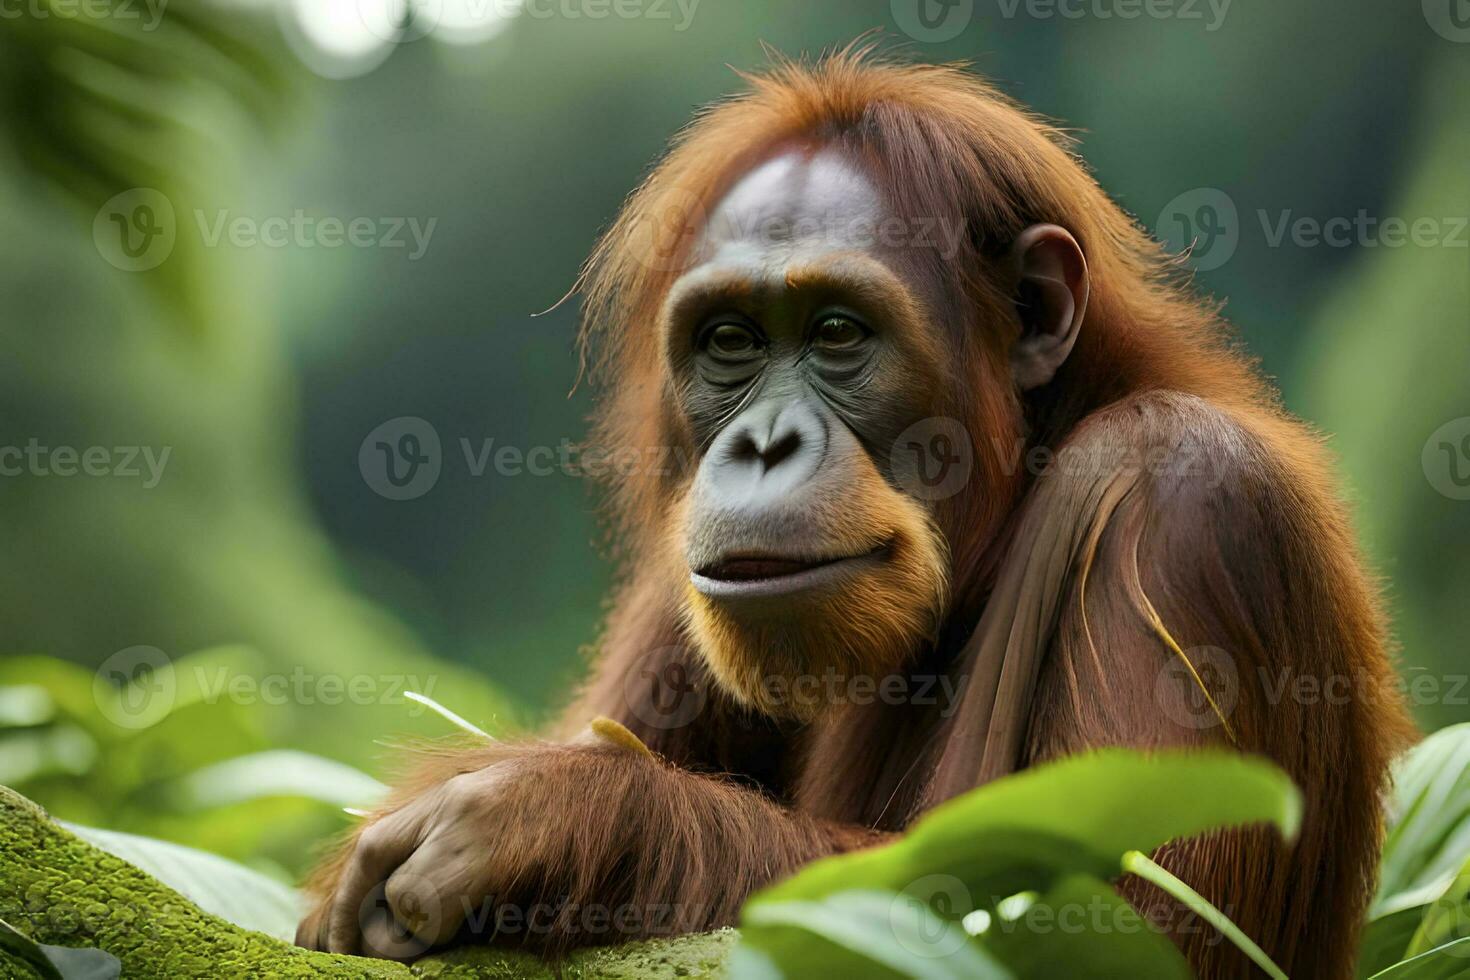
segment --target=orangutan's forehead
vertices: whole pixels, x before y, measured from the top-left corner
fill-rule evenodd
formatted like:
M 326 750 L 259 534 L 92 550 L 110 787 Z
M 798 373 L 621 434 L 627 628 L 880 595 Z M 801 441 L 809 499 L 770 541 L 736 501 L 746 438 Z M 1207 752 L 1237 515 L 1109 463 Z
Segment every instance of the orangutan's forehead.
M 702 233 L 699 252 L 702 261 L 784 249 L 843 251 L 871 248 L 890 214 L 880 191 L 871 178 L 841 154 L 832 150 L 793 149 L 770 158 L 737 180 L 725 196 L 714 205 Z

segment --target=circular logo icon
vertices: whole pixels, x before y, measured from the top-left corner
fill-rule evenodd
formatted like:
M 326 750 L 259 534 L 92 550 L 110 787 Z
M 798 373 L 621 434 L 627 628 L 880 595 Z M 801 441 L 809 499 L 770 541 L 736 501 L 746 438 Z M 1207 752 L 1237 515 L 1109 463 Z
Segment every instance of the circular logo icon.
M 1462 43 L 1470 42 L 1470 0 L 1422 0 L 1422 8 L 1425 19 L 1431 28 L 1442 37 L 1453 42 Z
M 895 441 L 890 452 L 890 464 L 894 478 L 899 486 L 915 498 L 926 501 L 936 501 L 949 498 L 962 491 L 969 483 L 973 467 L 973 447 L 966 427 L 954 418 L 932 417 L 918 421 L 906 428 Z
M 399 960 L 412 958 L 426 953 L 438 935 L 443 919 L 444 904 L 432 883 L 423 876 L 395 872 L 387 882 L 370 890 L 359 907 L 359 923 L 364 943 L 378 957 Z
M 661 272 L 678 271 L 690 262 L 690 250 L 695 238 L 705 226 L 708 216 L 703 204 L 696 195 L 680 188 L 672 188 L 642 214 L 630 234 L 630 248 L 641 264 L 651 271 Z
M 151 646 L 135 646 L 114 653 L 99 666 L 94 676 L 93 693 L 98 709 L 108 720 L 122 728 L 140 730 L 157 723 L 171 711 L 177 697 L 177 684 L 170 659 L 163 651 Z
M 105 203 L 94 218 L 93 239 L 99 254 L 110 264 L 123 271 L 140 272 L 155 268 L 167 259 L 175 246 L 177 231 L 175 213 L 171 201 L 159 191 L 149 188 L 134 188 L 116 195 Z
M 921 42 L 938 43 L 950 40 L 962 33 L 972 20 L 974 9 L 974 0 L 891 0 L 890 5 L 893 20 L 900 30 L 913 39 Z
M 431 423 L 416 416 L 401 416 L 383 423 L 371 431 L 363 440 L 358 453 L 359 468 L 365 482 L 376 493 L 385 498 L 397 501 L 415 499 L 426 494 L 437 484 L 442 468 L 442 451 L 438 433 Z
M 890 926 L 899 944 L 911 954 L 926 958 L 949 957 L 968 941 L 966 934 L 959 924 L 961 919 L 974 909 L 971 895 L 962 881 L 955 876 L 946 874 L 931 874 L 912 882 L 895 897 L 890 906 Z
M 1431 486 L 1445 497 L 1456 500 L 1470 500 L 1470 417 L 1460 417 L 1437 428 L 1424 445 L 1421 456 L 1423 470 Z
M 1155 225 L 1156 236 L 1177 252 L 1188 251 L 1191 264 L 1199 271 L 1208 271 L 1221 267 L 1231 258 L 1239 243 L 1240 229 L 1237 209 L 1233 200 L 1219 188 L 1201 187 L 1179 194 L 1164 206 Z
M 406 43 L 418 40 L 430 34 L 437 24 L 442 11 L 442 0 L 354 0 L 358 15 L 362 24 L 372 36 L 383 41 L 398 43 Z
M 1156 703 L 1170 720 L 1182 727 L 1193 730 L 1206 730 L 1223 726 L 1230 717 L 1238 701 L 1239 679 L 1233 658 L 1223 649 L 1202 645 L 1185 651 L 1188 664 L 1171 652 L 1156 678 L 1154 694 Z
M 624 677 L 624 701 L 636 717 L 647 725 L 660 730 L 671 730 L 681 728 L 693 722 L 702 713 L 707 697 L 706 687 L 690 664 L 694 654 L 680 647 L 662 647 L 644 656 Z

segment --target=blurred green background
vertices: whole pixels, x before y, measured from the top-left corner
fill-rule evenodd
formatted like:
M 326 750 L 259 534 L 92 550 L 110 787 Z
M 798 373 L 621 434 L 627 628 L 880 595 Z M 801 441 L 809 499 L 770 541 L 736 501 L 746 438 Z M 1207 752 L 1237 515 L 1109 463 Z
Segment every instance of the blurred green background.
M 766 44 L 786 53 L 821 52 L 877 27 L 889 46 L 921 61 L 966 60 L 1030 106 L 1081 131 L 1082 151 L 1114 198 L 1178 250 L 1195 241 L 1198 287 L 1216 296 L 1291 408 L 1330 434 L 1366 545 L 1383 575 L 1417 715 L 1427 729 L 1470 718 L 1465 639 L 1470 622 L 1470 231 L 1470 6 L 1463 0 L 1416 3 L 1046 0 L 786 0 L 425 0 L 399 44 L 385 40 L 404 9 L 387 0 L 302 0 L 296 3 L 115 0 L 23 0 L 0 15 L 0 447 L 105 447 L 114 470 L 131 446 L 169 454 L 155 482 L 140 451 L 137 476 L 63 475 L 65 456 L 0 476 L 0 777 L 69 818 L 172 837 L 293 875 L 304 865 L 307 842 L 342 824 L 336 806 L 372 795 L 374 784 L 326 759 L 382 776 L 383 738 L 450 728 L 401 692 L 419 689 L 484 727 L 534 724 L 564 699 L 596 634 L 609 575 L 589 486 L 575 475 L 497 472 L 492 453 L 579 441 L 590 400 L 576 385 L 576 302 L 558 305 L 594 240 L 665 143 L 698 107 L 739 86 L 734 70 L 760 67 Z M 359 454 L 370 432 L 421 417 L 441 440 L 439 479 L 421 496 L 391 500 Z M 145 244 L 160 196 L 173 211 L 173 241 L 157 265 L 119 253 L 121 215 Z M 222 219 L 260 228 L 273 216 L 309 229 L 280 247 L 212 233 Z M 357 219 L 374 244 L 326 246 L 331 222 Z M 1430 221 L 1419 243 L 1394 244 L 1383 220 Z M 1346 238 L 1313 242 L 1310 222 L 1355 222 Z M 126 707 L 163 692 L 166 713 Z M 355 695 L 331 684 L 367 678 Z

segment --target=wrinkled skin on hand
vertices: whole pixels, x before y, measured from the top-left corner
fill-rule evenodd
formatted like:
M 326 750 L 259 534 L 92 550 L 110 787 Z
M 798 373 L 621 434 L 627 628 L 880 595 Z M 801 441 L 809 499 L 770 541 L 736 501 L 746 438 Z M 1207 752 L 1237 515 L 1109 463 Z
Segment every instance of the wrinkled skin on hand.
M 456 939 L 495 940 L 549 950 L 697 931 L 733 923 L 741 903 L 751 891 L 835 847 L 819 823 L 794 816 L 750 789 L 675 768 L 640 746 L 601 732 L 570 744 L 500 744 L 453 756 L 434 754 L 422 780 L 401 790 L 306 887 L 313 907 L 298 929 L 297 944 L 317 950 L 408 960 Z M 732 852 L 717 829 L 733 823 L 768 834 L 772 849 L 759 856 Z M 720 897 L 686 893 L 687 883 L 706 879 L 705 868 L 716 868 L 729 886 Z

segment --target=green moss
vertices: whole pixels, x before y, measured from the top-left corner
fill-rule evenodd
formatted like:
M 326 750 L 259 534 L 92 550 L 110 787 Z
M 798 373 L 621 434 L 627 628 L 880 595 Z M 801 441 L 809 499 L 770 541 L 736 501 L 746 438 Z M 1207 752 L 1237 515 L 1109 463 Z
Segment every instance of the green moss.
M 139 869 L 88 844 L 53 822 L 39 806 L 0 786 L 0 918 L 41 943 L 104 948 L 122 960 L 124 977 L 166 980 L 182 977 L 243 976 L 470 980 L 474 978 L 551 980 L 554 971 L 531 955 L 485 948 L 462 948 L 421 960 L 411 965 L 306 951 L 260 933 L 244 930 L 207 913 Z M 733 931 L 669 940 L 659 940 L 579 953 L 562 965 L 561 975 L 569 980 L 640 978 L 696 978 L 716 976 L 734 940 Z M 35 970 L 0 952 L 0 977 L 35 978 Z

